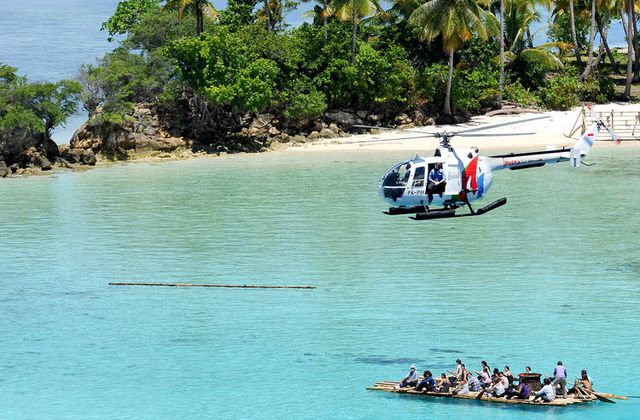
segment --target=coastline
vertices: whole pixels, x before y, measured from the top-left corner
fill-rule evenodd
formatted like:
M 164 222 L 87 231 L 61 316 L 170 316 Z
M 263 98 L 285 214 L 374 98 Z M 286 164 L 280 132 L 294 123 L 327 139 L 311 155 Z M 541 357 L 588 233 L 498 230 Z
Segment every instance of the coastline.
M 307 153 L 314 154 L 344 152 L 386 153 L 393 152 L 406 152 L 412 154 L 429 154 L 438 144 L 437 138 L 421 136 L 421 133 L 430 134 L 445 131 L 454 133 L 468 129 L 510 123 L 510 125 L 489 129 L 482 134 L 500 134 L 495 137 L 453 137 L 452 142 L 456 147 L 478 147 L 482 153 L 519 152 L 569 147 L 576 141 L 579 131 L 570 137 L 568 135 L 577 123 L 581 107 L 566 111 L 552 111 L 490 116 L 486 115 L 474 116 L 468 122 L 452 125 L 437 125 L 419 126 L 406 129 L 374 130 L 370 133 L 334 138 L 323 138 L 304 143 L 274 143 L 267 151 L 258 153 L 241 152 L 237 153 L 210 153 L 181 148 L 171 152 L 161 151 L 150 151 L 133 154 L 133 158 L 125 160 L 113 160 L 98 156 L 95 168 L 106 167 L 121 163 L 165 162 L 196 159 L 236 158 L 246 156 L 258 156 L 262 153 L 294 154 Z M 33 176 L 52 176 L 62 171 L 83 171 L 91 169 L 89 165 L 75 165 L 71 167 L 56 165 L 49 171 L 43 171 L 38 168 L 32 168 L 21 173 L 7 176 L 7 178 L 21 178 Z M 640 147 L 640 141 L 626 140 L 618 144 L 612 141 L 607 132 L 602 132 L 595 147 Z M 636 104 L 609 103 L 605 105 L 599 105 L 596 109 L 602 111 L 640 111 Z M 518 135 L 514 133 L 529 133 L 526 135 Z

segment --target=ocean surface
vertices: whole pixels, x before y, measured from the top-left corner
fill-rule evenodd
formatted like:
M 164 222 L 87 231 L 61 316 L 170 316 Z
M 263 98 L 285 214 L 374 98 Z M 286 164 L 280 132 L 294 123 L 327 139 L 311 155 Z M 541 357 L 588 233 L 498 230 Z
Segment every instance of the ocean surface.
M 457 357 L 476 370 L 482 360 L 520 373 L 526 365 L 550 375 L 557 360 L 563 360 L 571 380 L 585 367 L 598 390 L 640 396 L 640 328 L 640 263 L 637 258 L 640 232 L 640 147 L 596 147 L 589 160 L 597 165 L 573 171 L 566 163 L 534 170 L 498 172 L 487 200 L 508 196 L 509 204 L 482 217 L 420 222 L 383 215 L 384 205 L 377 195 L 377 182 L 388 167 L 412 154 L 407 152 L 277 153 L 158 163 L 125 163 L 79 172 L 58 172 L 54 176 L 0 180 L 0 331 L 0 416 L 4 419 L 172 419 L 176 418 L 327 419 L 475 418 L 496 419 L 637 419 L 640 399 L 571 407 L 517 407 L 448 400 L 432 401 L 365 390 L 377 380 L 403 378 L 411 364 L 438 374 L 454 368 Z M 117 281 L 314 285 L 316 290 L 268 290 L 120 287 L 107 285 Z
M 52 81 L 76 77 L 82 65 L 95 63 L 96 59 L 115 48 L 116 44 L 107 42 L 107 33 L 100 30 L 101 24 L 112 15 L 119 0 L 23 0 L 19 2 L 0 0 L 0 63 L 8 64 L 19 68 L 20 74 L 25 75 L 32 81 Z M 82 108 L 69 120 L 66 125 L 57 128 L 53 135 L 54 140 L 59 143 L 68 143 L 75 130 L 85 121 L 87 116 Z M 285 12 L 286 22 L 293 27 L 312 19 L 305 14 L 313 8 L 313 2 L 301 2 L 297 9 Z M 547 42 L 546 35 L 549 12 L 541 8 L 541 20 L 532 29 L 536 44 Z M 613 21 L 609 34 L 609 45 L 627 47 L 620 21 Z M 226 7 L 226 0 L 213 0 L 214 6 L 219 9 Z M 382 2 L 385 7 L 389 7 L 389 3 Z

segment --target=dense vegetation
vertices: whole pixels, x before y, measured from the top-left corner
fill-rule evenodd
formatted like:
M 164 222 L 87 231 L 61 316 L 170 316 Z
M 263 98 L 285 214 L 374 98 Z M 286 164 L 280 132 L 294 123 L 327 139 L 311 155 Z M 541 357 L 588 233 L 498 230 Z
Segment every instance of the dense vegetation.
M 548 36 L 554 41 L 543 46 L 533 46 L 529 26 L 540 18 L 534 0 L 503 0 L 503 30 L 500 38 L 499 4 L 481 0 L 398 1 L 386 12 L 374 0 L 318 0 L 313 23 L 287 29 L 281 11 L 291 4 L 276 0 L 266 0 L 264 5 L 252 0 L 231 0 L 226 10 L 215 11 L 207 1 L 122 0 L 113 17 L 103 25 L 111 37 L 119 37 L 119 46 L 96 65 L 82 69 L 88 111 L 103 110 L 98 117 L 113 122 L 121 120 L 134 102 L 148 102 L 163 110 L 174 126 L 193 138 L 219 131 L 222 115 L 241 115 L 268 112 L 280 117 L 284 125 L 297 126 L 322 116 L 327 110 L 348 109 L 390 114 L 418 109 L 442 115 L 469 114 L 500 105 L 502 101 L 564 110 L 583 101 L 605 102 L 615 97 L 613 82 L 605 75 L 612 67 L 602 65 L 604 52 L 594 51 L 588 39 L 590 22 L 589 3 L 571 4 L 571 19 L 568 5 L 556 3 Z M 619 15 L 613 6 L 599 9 L 596 25 L 605 38 L 611 17 Z M 584 64 L 584 48 L 588 44 L 588 64 Z
M 82 99 L 94 126 L 118 127 L 135 123 L 133 106 L 143 104 L 161 116 L 163 129 L 196 141 L 222 139 L 246 126 L 256 114 L 268 113 L 283 131 L 306 131 L 330 111 L 345 110 L 380 116 L 376 121 L 393 122 L 397 114 L 421 112 L 444 120 L 502 106 L 504 102 L 555 109 L 568 109 L 582 101 L 603 102 L 619 97 L 630 99 L 632 79 L 640 79 L 638 37 L 633 34 L 637 23 L 633 2 L 597 2 L 593 0 L 547 2 L 526 0 L 397 0 L 385 11 L 377 0 L 315 0 L 313 23 L 291 28 L 283 18 L 283 12 L 297 3 L 284 0 L 229 0 L 225 10 L 215 10 L 208 0 L 123 0 L 103 26 L 115 48 L 95 64 L 83 66 L 78 79 L 82 86 Z M 25 144 L 47 143 L 50 130 L 71 114 L 80 89 L 74 82 L 30 83 L 16 75 L 14 68 L 0 67 L 0 151 L 15 160 Z M 612 19 L 624 19 L 630 49 L 625 56 L 608 48 L 607 35 Z M 540 20 L 540 7 L 552 8 L 547 44 L 534 46 L 530 25 Z M 627 80 L 617 92 L 614 80 L 624 81 L 618 66 L 627 62 Z M 602 41 L 596 50 L 596 35 Z
M 67 118 L 75 112 L 82 88 L 77 82 L 65 80 L 54 83 L 30 83 L 23 77 L 17 75 L 17 69 L 9 66 L 0 64 L 0 160 L 9 165 L 16 163 L 23 166 L 32 163 L 42 166 L 49 166 L 47 162 L 48 157 L 57 155 L 58 147 L 50 140 L 50 134 L 54 127 L 65 122 Z

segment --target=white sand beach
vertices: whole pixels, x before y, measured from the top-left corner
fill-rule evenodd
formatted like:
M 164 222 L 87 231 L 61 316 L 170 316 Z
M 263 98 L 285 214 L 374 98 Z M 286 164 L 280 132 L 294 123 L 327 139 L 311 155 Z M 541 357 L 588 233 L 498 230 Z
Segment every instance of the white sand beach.
M 356 135 L 344 138 L 319 140 L 315 142 L 295 147 L 290 147 L 285 151 L 293 153 L 348 150 L 389 151 L 402 151 L 421 152 L 433 150 L 438 144 L 438 139 L 431 137 L 424 137 L 419 133 L 456 132 L 472 128 L 522 121 L 514 124 L 482 131 L 483 137 L 453 137 L 452 144 L 458 147 L 477 147 L 482 151 L 509 151 L 544 150 L 548 148 L 559 148 L 572 145 L 582 132 L 579 128 L 570 136 L 573 129 L 582 123 L 581 107 L 568 111 L 556 111 L 510 115 L 473 117 L 469 122 L 456 125 L 442 125 L 418 127 L 406 130 L 393 130 L 370 134 Z M 595 112 L 601 113 L 603 120 L 608 123 L 607 117 L 614 113 L 614 122 L 618 119 L 617 113 L 624 112 L 628 120 L 630 112 L 634 112 L 640 115 L 640 105 L 611 103 L 604 105 L 598 105 L 593 108 Z M 603 129 L 598 137 L 598 146 L 636 147 L 640 145 L 640 141 L 624 141 L 619 145 L 612 141 L 610 135 Z M 633 128 L 627 120 L 624 132 L 629 134 Z M 636 133 L 640 136 L 640 122 Z M 492 137 L 487 134 L 499 134 L 500 136 Z M 518 133 L 530 133 L 526 135 L 518 135 Z

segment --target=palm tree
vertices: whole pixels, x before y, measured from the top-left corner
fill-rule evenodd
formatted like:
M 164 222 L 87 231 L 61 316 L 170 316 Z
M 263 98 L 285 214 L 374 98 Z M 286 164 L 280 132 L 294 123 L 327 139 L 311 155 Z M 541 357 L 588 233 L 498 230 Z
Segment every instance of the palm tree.
M 582 65 L 582 60 L 580 52 L 581 50 L 581 46 L 578 41 L 576 26 L 576 11 L 575 4 L 573 0 L 555 0 L 555 8 L 552 14 L 556 16 L 567 12 L 569 13 L 570 25 L 573 42 L 573 44 L 576 60 L 579 65 Z
M 500 6 L 499 33 L 500 55 L 500 61 L 499 68 L 500 66 L 499 82 L 498 103 L 498 107 L 502 108 L 502 97 L 504 86 L 505 55 L 504 23 L 505 5 L 505 0 L 500 0 Z
M 283 3 L 279 0 L 264 0 L 264 7 L 258 12 L 258 16 L 265 21 L 266 30 L 270 32 L 275 30 L 278 23 L 282 22 L 283 18 Z
M 530 26 L 541 19 L 541 15 L 536 7 L 539 2 L 535 0 L 505 0 L 505 60 L 509 63 L 517 58 L 537 62 L 551 68 L 558 67 L 562 67 L 562 62 L 547 48 L 557 48 L 561 50 L 565 49 L 565 44 L 559 43 L 548 43 L 534 48 L 531 40 L 525 41 L 525 37 L 529 38 L 528 31 Z
M 324 38 L 327 39 L 328 35 L 326 26 L 328 22 L 329 17 L 334 14 L 334 10 L 332 0 L 315 0 L 316 4 L 313 10 L 303 14 L 304 17 L 312 17 L 314 25 L 320 26 L 321 24 L 324 28 Z M 302 0 L 305 1 L 310 1 L 308 0 Z
M 574 5 L 573 0 L 569 0 L 570 23 L 574 45 L 575 56 L 578 64 L 582 64 L 580 53 L 580 47 L 578 43 L 576 27 L 575 20 L 575 16 Z
M 374 14 L 383 12 L 383 11 L 378 0 L 338 0 L 336 3 L 336 17 L 340 20 L 345 21 L 349 19 L 352 21 L 352 32 L 351 55 L 351 62 L 355 62 L 356 48 L 357 27 L 358 21 L 361 17 L 370 16 Z
M 444 49 L 448 54 L 449 70 L 443 112 L 447 115 L 451 116 L 451 89 L 453 72 L 454 52 L 462 47 L 465 42 L 471 39 L 474 33 L 486 40 L 490 29 L 498 30 L 495 17 L 481 7 L 489 5 L 487 0 L 429 0 L 414 11 L 409 18 L 409 24 L 418 28 L 421 41 L 431 41 L 441 35 Z M 487 26 L 490 21 L 491 25 Z
M 633 76 L 633 62 L 634 58 L 633 37 L 634 29 L 633 31 L 634 10 L 634 0 L 626 0 L 626 6 L 628 18 L 627 23 L 628 23 L 627 32 L 627 40 L 628 56 L 627 71 L 625 89 L 623 96 L 624 100 L 631 100 L 631 84 Z
M 217 10 L 213 6 L 210 1 L 206 0 L 167 0 L 163 8 L 166 10 L 178 10 L 178 18 L 182 20 L 186 12 L 193 13 L 196 18 L 196 32 L 198 35 L 202 33 L 204 29 L 204 18 L 205 16 L 212 19 L 216 18 L 218 14 Z
M 596 0 L 591 0 L 591 9 L 590 18 L 591 16 L 590 33 L 588 51 L 587 64 L 583 72 L 580 77 L 580 80 L 583 81 L 588 77 L 594 67 L 593 58 L 593 48 L 595 40 L 596 22 Z

